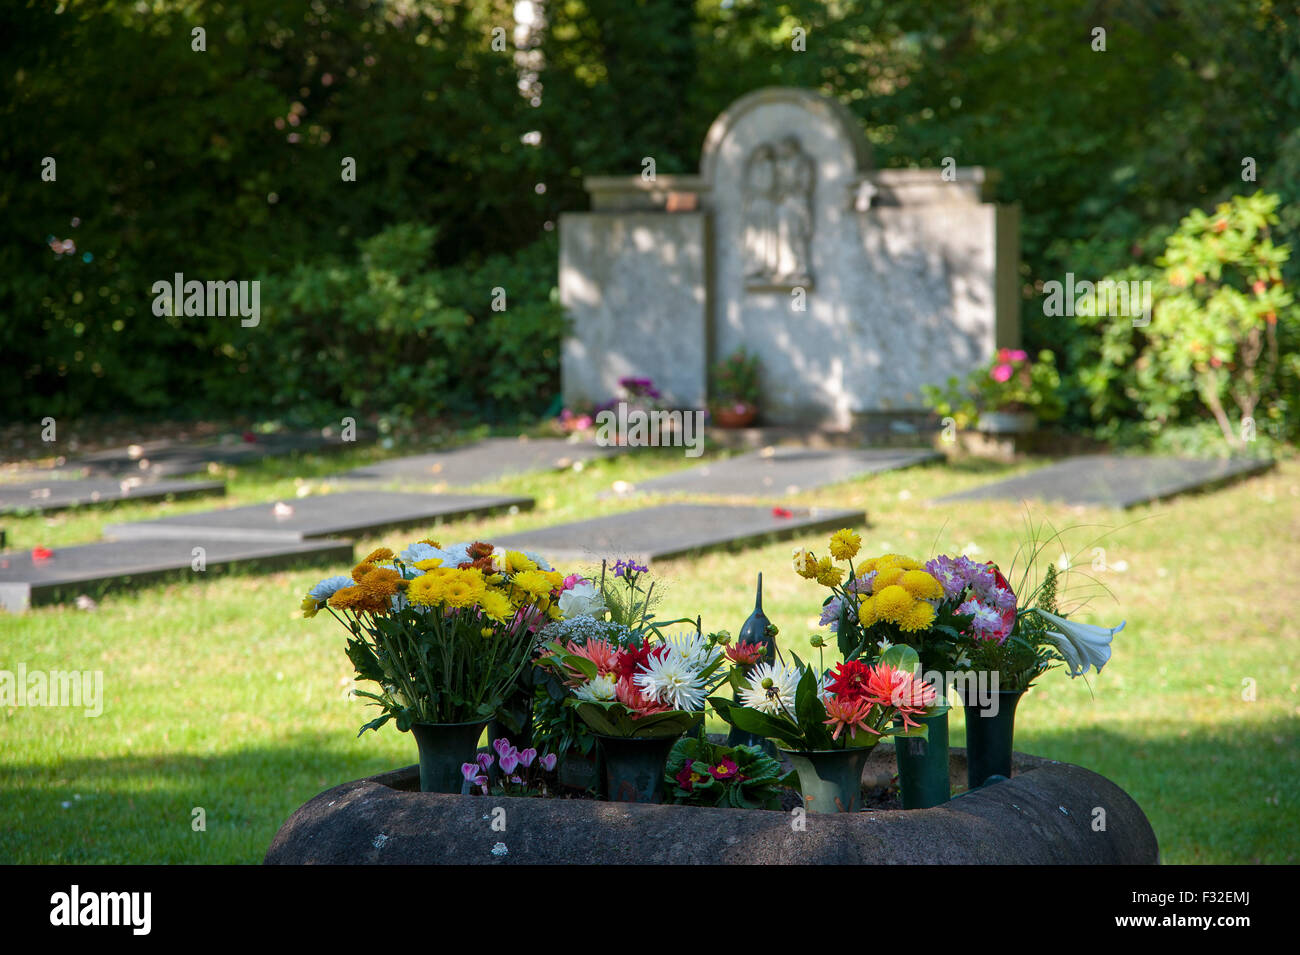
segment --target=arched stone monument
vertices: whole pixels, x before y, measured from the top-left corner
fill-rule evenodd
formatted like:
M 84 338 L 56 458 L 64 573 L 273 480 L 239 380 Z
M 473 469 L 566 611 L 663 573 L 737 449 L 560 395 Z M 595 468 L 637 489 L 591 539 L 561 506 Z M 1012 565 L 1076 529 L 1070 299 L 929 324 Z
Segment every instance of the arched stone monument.
M 861 414 L 921 409 L 921 386 L 965 373 L 987 359 L 996 347 L 1018 344 L 1018 210 L 985 201 L 991 178 L 982 169 L 876 170 L 862 126 L 842 103 L 806 89 L 777 87 L 758 90 L 738 99 L 714 121 L 704 141 L 699 176 L 588 177 L 593 211 L 561 216 L 560 297 L 574 323 L 563 356 L 564 394 L 569 404 L 609 400 L 625 375 L 650 376 L 673 405 L 695 408 L 706 404 L 709 366 L 742 345 L 762 360 L 764 417 L 771 423 L 848 427 Z

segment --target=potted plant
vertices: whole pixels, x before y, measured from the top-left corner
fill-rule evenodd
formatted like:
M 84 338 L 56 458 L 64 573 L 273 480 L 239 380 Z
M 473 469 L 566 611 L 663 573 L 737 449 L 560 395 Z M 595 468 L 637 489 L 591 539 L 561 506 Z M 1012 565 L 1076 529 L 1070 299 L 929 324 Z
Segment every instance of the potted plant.
M 610 616 L 607 637 L 550 641 L 537 665 L 552 671 L 566 691 L 565 705 L 571 707 L 599 744 L 603 761 L 605 793 L 613 801 L 660 803 L 664 801 L 664 766 L 676 739 L 702 726 L 704 702 L 711 690 L 724 679 L 717 675 L 724 661 L 722 634 L 703 634 L 697 621 L 694 630 L 667 632 L 664 627 L 689 621 L 658 622 L 652 617 L 653 585 L 643 586 L 646 568 L 631 560 L 617 560 L 611 572 L 603 563 L 599 584 L 603 613 Z
M 794 781 L 794 774 L 785 772 L 778 760 L 758 746 L 744 744 L 733 746 L 720 745 L 700 737 L 685 737 L 676 742 L 668 758 L 665 773 L 665 784 L 670 787 L 670 799 L 675 804 L 707 807 L 776 810 L 781 808 L 781 790 Z
M 839 664 L 833 672 L 817 672 L 796 658 L 792 667 L 779 658 L 775 664 L 760 663 L 743 676 L 740 668 L 733 669 L 740 703 L 719 696 L 709 699 L 719 716 L 740 730 L 774 740 L 795 767 L 806 810 L 813 812 L 854 812 L 861 809 L 861 775 L 870 750 L 884 737 L 926 736 L 926 727 L 916 719 L 931 715 L 936 707 L 936 692 L 918 677 L 919 658 L 912 648 L 902 645 L 889 648 L 873 666 L 855 660 Z
M 891 553 L 855 564 L 861 543 L 859 534 L 843 528 L 831 536 L 828 556 L 819 558 L 807 550 L 796 550 L 793 565 L 798 574 L 831 590 L 823 605 L 821 620 L 835 634 L 842 659 L 875 662 L 895 643 L 910 646 L 917 654 L 920 671 L 927 676 L 951 671 L 963 620 L 954 601 L 946 599 L 941 583 L 914 559 Z M 946 704 L 926 713 L 927 735 L 898 741 L 896 748 L 904 808 L 926 808 L 945 802 L 950 796 L 948 769 L 948 717 Z
M 713 395 L 709 404 L 711 420 L 721 428 L 739 428 L 751 426 L 757 417 L 760 393 L 759 376 L 760 363 L 758 357 L 748 352 L 742 346 L 713 368 Z
M 347 652 L 359 680 L 374 683 L 378 689 L 355 691 L 380 708 L 380 716 L 361 727 L 375 731 L 391 719 L 402 732 L 410 730 L 418 741 L 421 791 L 460 793 L 466 786 L 461 767 L 474 753 L 484 728 L 514 692 L 533 658 L 537 628 L 562 614 L 557 603 L 565 578 L 539 558 L 518 552 L 497 553 L 490 543 L 476 542 L 444 548 L 428 539 L 414 543 L 399 555 L 385 547 L 373 552 L 346 576 L 329 577 L 313 587 L 301 604 L 305 616 L 312 617 L 324 608 L 348 630 Z
M 941 417 L 952 417 L 959 428 L 974 425 L 981 431 L 992 434 L 1022 434 L 1035 430 L 1039 424 L 1059 419 L 1065 410 L 1059 394 L 1060 380 L 1052 351 L 1043 350 L 1033 362 L 1024 350 L 1001 348 L 985 366 L 971 373 L 964 381 L 952 376 L 944 388 L 928 385 L 922 388 L 925 403 Z
M 971 624 L 962 634 L 956 688 L 966 710 L 966 736 L 969 789 L 977 788 L 994 776 L 1010 778 L 1016 708 L 1021 698 L 1037 678 L 1063 662 L 1073 679 L 1094 668 L 1099 672 L 1110 657 L 1112 637 L 1125 626 L 1103 627 L 1067 620 L 1058 607 L 1058 576 L 1055 564 L 1049 563 L 1043 576 L 1018 609 L 1010 586 L 994 564 L 980 564 L 963 557 L 954 559 L 943 557 L 935 559 L 946 563 L 942 578 L 958 587 L 961 580 L 969 581 Z M 1027 584 L 1028 573 L 1042 547 L 1034 546 L 1021 583 Z

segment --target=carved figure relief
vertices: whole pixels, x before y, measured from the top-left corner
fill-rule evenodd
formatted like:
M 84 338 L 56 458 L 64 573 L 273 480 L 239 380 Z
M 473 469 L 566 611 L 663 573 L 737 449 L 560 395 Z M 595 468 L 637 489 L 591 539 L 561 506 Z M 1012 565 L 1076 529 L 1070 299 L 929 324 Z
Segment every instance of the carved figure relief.
M 748 287 L 811 287 L 810 256 L 813 221 L 811 201 L 815 175 L 814 163 L 802 150 L 796 137 L 788 136 L 775 143 L 764 143 L 755 148 L 746 162 L 743 182 L 744 210 L 743 241 L 746 283 Z

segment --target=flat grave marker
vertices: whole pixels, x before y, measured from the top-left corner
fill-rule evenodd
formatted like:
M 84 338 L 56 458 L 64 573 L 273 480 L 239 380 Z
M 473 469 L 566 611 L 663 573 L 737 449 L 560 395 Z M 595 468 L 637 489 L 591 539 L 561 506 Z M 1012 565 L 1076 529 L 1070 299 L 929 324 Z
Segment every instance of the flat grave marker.
M 490 481 L 509 475 L 542 470 L 563 470 L 575 464 L 617 453 L 621 449 L 549 438 L 523 440 L 499 436 L 452 449 L 384 460 L 349 471 L 333 479 L 340 482 L 359 481 L 380 483 L 463 486 Z
M 425 526 L 445 521 L 476 517 L 512 508 L 529 509 L 533 503 L 532 498 L 494 495 L 436 494 L 407 492 L 348 491 L 134 522 L 105 525 L 103 536 L 119 540 L 138 539 L 186 539 L 263 540 L 292 542 L 325 537 L 360 537 L 402 527 Z
M 770 507 L 675 503 L 494 537 L 499 549 L 529 549 L 555 560 L 576 560 L 631 557 L 645 562 L 769 539 L 780 539 L 821 530 L 833 530 L 865 524 L 866 514 L 861 511 L 830 509 L 777 509 Z
M 330 539 L 292 542 L 256 540 L 235 541 L 218 538 L 175 539 L 111 541 L 57 548 L 45 559 L 36 559 L 31 552 L 0 553 L 0 609 L 17 614 L 33 606 L 72 598 L 91 587 L 133 584 L 181 573 L 196 575 L 250 561 L 262 567 L 298 563 L 346 565 L 354 558 L 352 541 Z M 201 546 L 204 571 L 195 571 L 196 548 Z
M 1126 509 L 1191 491 L 1213 488 L 1266 471 L 1273 466 L 1272 460 L 1224 459 L 1210 460 L 1100 454 L 1071 457 L 1027 474 L 938 498 L 941 503 L 969 500 L 1002 499 L 1016 500 L 1033 499 L 1083 506 L 1096 506 Z
M 942 455 L 931 449 L 893 448 L 861 449 L 827 449 L 792 447 L 775 447 L 708 463 L 638 483 L 632 489 L 637 493 L 684 493 L 700 495 L 729 495 L 763 497 L 781 497 L 878 473 L 910 467 L 942 459 Z
M 51 512 L 70 508 L 129 501 L 156 501 L 171 497 L 177 499 L 205 495 L 225 495 L 225 484 L 220 481 L 139 481 L 135 479 L 88 478 L 84 479 L 50 479 L 0 484 L 0 514 L 28 512 Z

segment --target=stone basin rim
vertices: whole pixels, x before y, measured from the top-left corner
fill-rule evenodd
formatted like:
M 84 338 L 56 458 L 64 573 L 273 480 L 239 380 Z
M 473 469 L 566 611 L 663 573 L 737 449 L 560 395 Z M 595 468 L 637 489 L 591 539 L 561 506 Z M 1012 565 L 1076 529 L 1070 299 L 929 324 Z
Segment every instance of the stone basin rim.
M 897 863 L 1158 864 L 1157 839 L 1140 807 L 1112 781 L 1081 767 L 1026 755 L 1030 768 L 1005 782 L 960 795 L 944 805 L 924 810 L 880 810 L 849 814 L 808 814 L 800 831 L 786 812 L 536 798 L 466 796 L 404 791 L 392 785 L 412 778 L 414 766 L 342 784 L 319 794 L 293 813 L 275 836 L 264 861 L 268 864 L 612 864 L 892 864 Z M 489 819 L 502 810 L 506 831 L 493 831 Z M 1098 809 L 1104 810 L 1105 829 L 1094 829 Z

